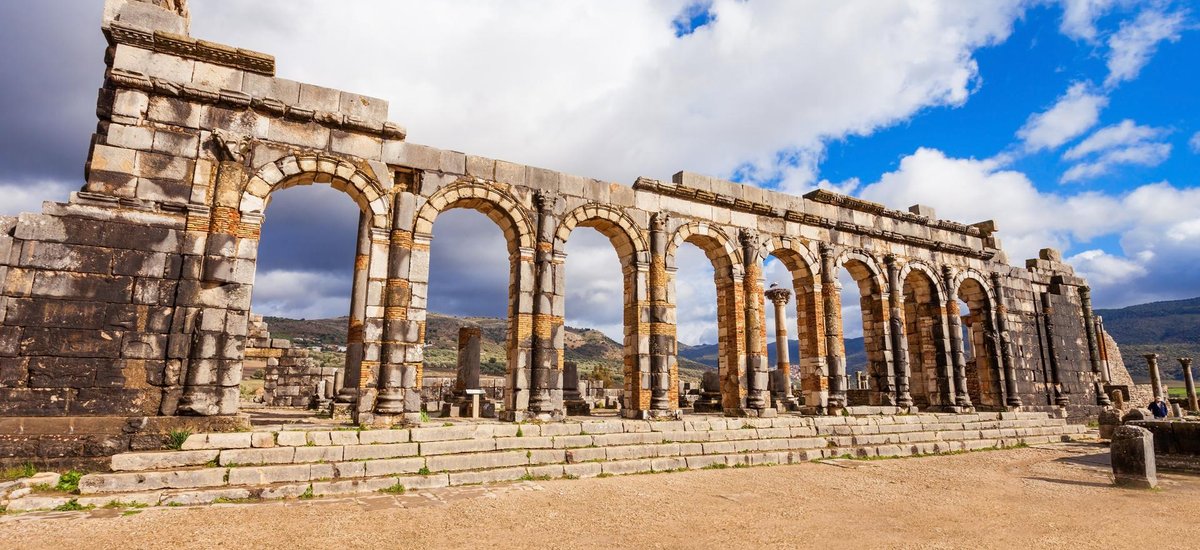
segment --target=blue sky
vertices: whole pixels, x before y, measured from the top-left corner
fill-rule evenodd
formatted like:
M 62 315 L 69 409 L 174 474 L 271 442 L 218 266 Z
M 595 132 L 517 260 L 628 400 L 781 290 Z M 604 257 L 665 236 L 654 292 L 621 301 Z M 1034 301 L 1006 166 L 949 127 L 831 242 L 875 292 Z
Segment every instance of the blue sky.
M 192 5 L 193 36 L 275 54 L 280 76 L 388 99 L 390 118 L 408 127 L 411 141 L 631 184 L 638 175 L 667 180 L 678 169 L 706 173 L 797 194 L 823 186 L 902 209 L 916 203 L 932 205 L 941 217 L 969 223 L 995 218 L 1011 264 L 1020 265 L 1044 246 L 1055 246 L 1092 283 L 1098 308 L 1200 295 L 1200 92 L 1200 5 L 1176 0 L 808 1 L 741 0 L 577 3 L 540 0 L 436 2 L 364 0 L 226 0 Z M 0 4 L 0 43 L 9 53 L 0 94 L 0 215 L 33 210 L 78 188 L 94 119 L 95 90 L 101 85 L 103 40 L 98 28 L 101 3 L 12 0 Z M 254 303 L 261 312 L 307 318 L 342 315 L 348 307 L 349 259 L 357 213 L 338 193 L 316 187 L 288 189 L 268 209 Z M 436 224 L 430 308 L 452 314 L 501 315 L 508 275 L 501 232 L 480 214 L 456 210 Z M 580 229 L 568 245 L 568 323 L 620 335 L 620 268 L 608 242 L 590 229 Z M 699 251 L 685 248 L 679 262 L 680 336 L 688 344 L 716 339 L 711 269 Z M 855 335 L 856 307 L 846 304 L 847 335 Z M 768 279 L 787 280 L 776 261 L 768 266 Z M 330 29 L 355 28 L 328 40 Z

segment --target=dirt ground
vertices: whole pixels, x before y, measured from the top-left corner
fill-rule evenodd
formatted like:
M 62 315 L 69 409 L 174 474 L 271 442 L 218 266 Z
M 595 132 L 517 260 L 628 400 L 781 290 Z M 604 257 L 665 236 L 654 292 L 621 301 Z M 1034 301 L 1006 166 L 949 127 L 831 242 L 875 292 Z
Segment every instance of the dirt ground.
M 450 548 L 748 548 L 752 547 L 1083 548 L 1186 547 L 1200 519 L 1200 477 L 1160 475 L 1161 489 L 1149 491 L 1112 488 L 1105 447 L 1079 443 L 936 457 L 695 471 L 598 479 L 525 482 L 507 485 L 452 488 L 403 495 L 179 508 L 155 508 L 124 516 L 120 510 L 0 515 L 0 548 L 295 548 L 299 547 Z

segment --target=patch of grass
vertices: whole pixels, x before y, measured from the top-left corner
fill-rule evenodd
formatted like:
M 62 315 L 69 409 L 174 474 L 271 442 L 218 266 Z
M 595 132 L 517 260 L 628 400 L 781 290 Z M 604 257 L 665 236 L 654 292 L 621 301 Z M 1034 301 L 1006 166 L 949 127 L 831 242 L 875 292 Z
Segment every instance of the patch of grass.
M 55 488 L 60 491 L 68 493 L 78 493 L 78 485 L 83 473 L 75 470 L 71 470 L 63 474 L 62 474 L 58 483 Z
M 515 436 L 518 437 L 523 437 L 523 432 L 522 428 L 518 424 L 518 427 Z
M 572 474 L 564 474 L 561 479 L 571 480 L 575 480 L 579 479 L 579 476 Z
M 41 493 L 52 492 L 56 490 L 55 487 L 49 484 L 43 484 L 36 484 L 30 487 L 31 491 L 35 493 Z
M 729 466 L 725 463 L 712 463 L 700 469 L 711 470 L 720 469 L 724 469 Z
M 86 506 L 80 505 L 77 499 L 71 499 L 66 503 L 54 508 L 53 511 L 86 511 L 94 509 L 95 505 L 88 505 Z
M 302 500 L 309 500 L 315 498 L 314 491 L 313 493 L 313 488 L 310 484 L 305 491 L 305 492 L 301 494 L 298 498 Z
M 126 502 L 117 500 L 113 500 L 102 506 L 102 508 L 109 509 L 132 508 L 138 509 L 147 507 L 147 504 L 139 502 Z
M 404 494 L 406 490 L 405 486 L 398 482 L 391 486 L 381 489 L 380 492 L 391 494 L 398 494 L 396 495 Z
M 176 450 L 181 450 L 185 442 L 193 434 L 188 430 L 173 430 L 168 433 L 166 447 L 167 449 Z
M 122 517 L 126 517 L 139 514 L 141 513 L 141 510 L 125 510 L 121 515 Z
M 442 426 L 443 427 L 451 427 L 455 425 L 451 422 L 444 422 Z
M 747 463 L 741 462 L 735 464 L 731 467 L 736 468 L 749 468 L 751 465 Z
M 167 503 L 166 506 L 171 507 L 179 507 L 183 506 L 183 504 L 177 501 L 174 501 Z
M 426 411 L 421 411 L 419 417 L 420 422 L 425 423 L 430 421 L 430 417 Z
M 607 472 L 603 472 L 597 475 L 594 477 L 599 478 L 605 478 L 612 477 L 615 475 L 614 474 Z
M 424 466 L 423 466 L 416 472 L 420 475 L 425 476 L 431 475 L 431 472 L 428 467 Z
M 211 504 L 247 504 L 261 502 L 257 499 L 248 497 L 244 498 L 236 498 L 220 497 L 213 500 Z
M 0 471 L 0 481 L 9 481 L 29 477 L 31 477 L 37 473 L 37 469 L 32 464 L 27 462 L 21 465 L 6 468 Z
M 553 479 L 550 475 L 537 475 L 537 476 L 527 473 L 521 477 L 520 480 L 525 481 L 547 481 Z

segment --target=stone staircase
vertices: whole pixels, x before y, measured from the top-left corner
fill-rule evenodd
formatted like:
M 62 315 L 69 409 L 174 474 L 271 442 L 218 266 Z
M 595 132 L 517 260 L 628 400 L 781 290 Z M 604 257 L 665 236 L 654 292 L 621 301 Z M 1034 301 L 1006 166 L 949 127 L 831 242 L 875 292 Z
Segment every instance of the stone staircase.
M 837 417 L 784 417 L 751 419 L 696 416 L 674 421 L 588 420 L 538 424 L 472 423 L 406 429 L 313 431 L 295 430 L 194 434 L 176 451 L 122 453 L 111 457 L 111 472 L 86 474 L 79 482 L 79 496 L 31 495 L 9 502 L 9 511 L 55 508 L 75 499 L 73 506 L 169 506 L 258 499 L 300 498 L 421 489 L 527 479 L 574 478 L 705 468 L 793 463 L 848 455 L 857 458 L 910 456 L 1065 441 L 1088 430 L 1040 412 Z

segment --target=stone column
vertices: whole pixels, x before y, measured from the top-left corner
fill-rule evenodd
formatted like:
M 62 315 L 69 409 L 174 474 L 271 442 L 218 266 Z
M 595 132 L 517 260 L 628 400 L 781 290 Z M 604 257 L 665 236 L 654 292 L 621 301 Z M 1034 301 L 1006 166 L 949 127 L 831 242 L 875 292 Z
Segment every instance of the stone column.
M 844 343 L 842 339 L 840 285 L 837 278 L 832 246 L 822 244 L 820 248 L 822 297 L 823 303 L 827 360 L 829 371 L 829 412 L 834 413 L 848 405 L 846 390 L 847 384 L 844 351 Z
M 1194 383 L 1193 375 L 1191 366 L 1192 358 L 1179 358 L 1178 360 L 1180 363 L 1185 384 L 1187 400 L 1188 400 L 1188 410 L 1195 412 L 1200 410 L 1200 403 L 1198 403 L 1197 395 Z
M 560 371 L 558 352 L 553 343 L 555 330 L 561 330 L 562 320 L 553 314 L 555 270 L 553 254 L 553 237 L 555 221 L 553 212 L 556 200 L 552 194 L 539 192 L 535 197 L 537 212 L 537 241 L 535 255 L 535 279 L 533 309 L 531 392 L 529 406 L 531 412 L 559 416 L 563 414 Z
M 675 312 L 669 291 L 670 279 L 666 262 L 666 251 L 668 244 L 666 225 L 669 219 L 668 214 L 660 212 L 652 215 L 650 222 L 649 317 L 649 372 L 644 372 L 642 363 L 637 359 L 628 368 L 626 385 L 628 389 L 627 406 L 631 409 L 669 410 L 674 409 L 670 399 L 670 387 L 676 378 L 671 371 L 676 359 L 676 345 Z M 649 403 L 643 402 L 642 389 L 650 389 Z M 627 300 L 636 298 L 628 295 Z
M 1056 324 L 1054 320 L 1054 310 L 1049 293 L 1041 292 L 1042 313 L 1047 342 L 1047 352 L 1051 375 L 1051 379 L 1054 393 L 1055 405 L 1060 406 L 1067 406 L 1070 400 L 1062 391 L 1062 385 L 1057 354 L 1056 333 Z
M 896 402 L 899 407 L 910 409 L 913 405 L 910 389 L 910 381 L 911 371 L 907 338 L 903 321 L 901 299 L 903 291 L 899 277 L 899 267 L 896 262 L 895 256 L 889 254 L 884 259 L 886 265 L 888 281 L 888 296 L 890 335 L 892 340 L 892 368 L 896 383 Z
M 363 357 L 363 322 L 365 314 L 369 260 L 369 251 L 371 246 L 370 229 L 370 216 L 366 213 L 360 213 L 359 232 L 352 283 L 351 304 L 349 316 L 347 339 L 346 366 L 343 386 L 335 399 L 335 404 L 350 404 L 356 400 L 361 380 L 361 372 Z
M 949 346 L 954 376 L 955 405 L 961 407 L 972 407 L 967 385 L 966 369 L 962 336 L 962 326 L 958 302 L 957 289 L 954 285 L 954 275 L 952 269 L 948 266 L 942 266 L 943 282 L 947 292 L 946 303 L 946 323 L 949 340 Z
M 1143 355 L 1147 362 L 1154 399 L 1162 399 L 1166 402 L 1166 397 L 1163 393 L 1160 373 L 1157 361 L 1158 354 L 1152 353 Z
M 745 306 L 746 369 L 745 369 L 747 397 L 746 405 L 748 409 L 762 411 L 768 408 L 770 400 L 768 386 L 768 359 L 766 351 L 765 318 L 763 288 L 762 260 L 759 255 L 757 234 L 753 231 L 743 229 L 739 235 L 745 266 L 744 288 Z
M 994 271 L 991 275 L 991 281 L 996 302 L 994 310 L 998 350 L 1002 364 L 1005 381 L 1006 404 L 1010 407 L 1021 407 L 1023 403 L 1019 395 L 1016 377 L 1015 361 L 1013 354 L 1008 325 L 1005 287 L 1000 273 Z
M 792 392 L 791 381 L 791 368 L 787 323 L 786 308 L 792 293 L 787 289 L 773 284 L 764 294 L 773 303 L 776 332 L 777 368 L 782 374 L 783 387 L 778 390 L 789 410 L 796 408 L 796 400 Z
M 480 389 L 481 331 L 479 327 L 460 327 L 457 344 L 457 370 L 454 391 L 455 395 L 465 395 L 465 391 L 469 389 Z
M 1079 295 L 1081 304 L 1090 364 L 1094 377 L 1094 385 L 1098 404 L 1104 406 L 1110 405 L 1111 401 L 1104 391 L 1102 369 L 1093 312 L 1090 295 L 1090 287 L 1084 286 L 1079 288 Z
M 567 414 L 574 415 L 590 415 L 592 411 L 592 405 L 580 392 L 580 383 L 577 364 L 573 361 L 564 361 L 563 375 L 564 403 L 566 408 Z
M 1102 316 L 1095 316 L 1095 327 L 1098 345 L 1101 356 L 1103 381 L 1106 384 L 1111 384 L 1112 380 L 1111 369 L 1105 331 Z
M 388 272 L 384 284 L 384 320 L 380 370 L 379 393 L 375 411 L 382 415 L 419 414 L 421 405 L 418 387 L 423 358 L 422 338 L 424 327 L 424 309 L 411 309 L 413 293 L 411 270 L 417 246 L 413 232 L 407 229 L 412 226 L 415 208 L 415 195 L 407 191 L 401 191 L 395 196 L 392 230 L 389 237 Z M 428 243 L 423 243 L 423 254 L 428 252 Z

